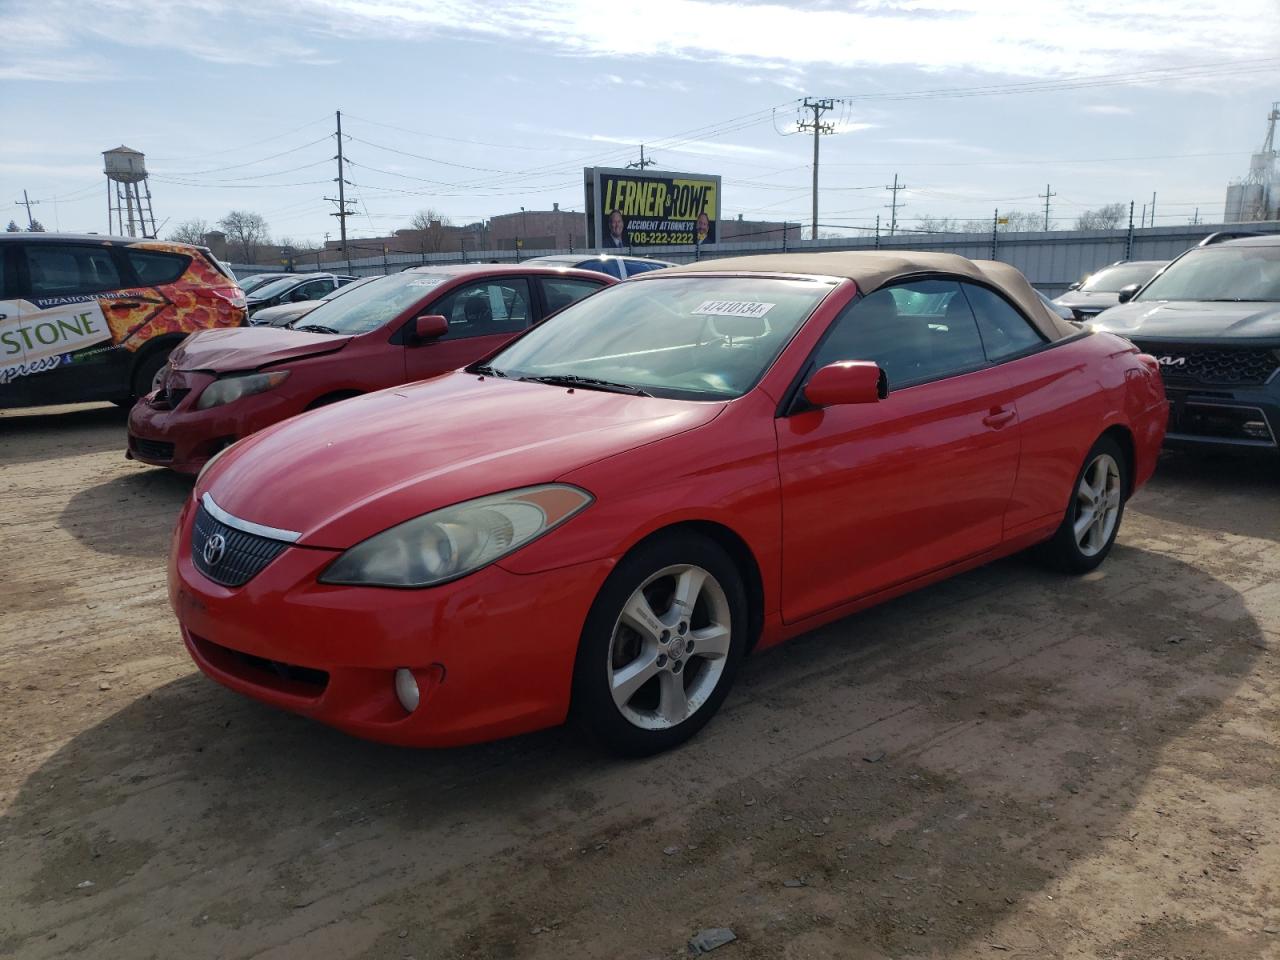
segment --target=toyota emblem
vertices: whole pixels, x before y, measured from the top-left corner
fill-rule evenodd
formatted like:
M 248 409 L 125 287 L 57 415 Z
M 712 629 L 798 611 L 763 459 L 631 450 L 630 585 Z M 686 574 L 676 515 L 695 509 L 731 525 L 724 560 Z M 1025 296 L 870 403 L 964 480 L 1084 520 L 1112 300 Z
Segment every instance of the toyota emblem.
M 205 564 L 210 567 L 216 566 L 224 556 L 226 548 L 226 539 L 221 533 L 215 533 L 206 540 L 202 550 L 202 554 Z

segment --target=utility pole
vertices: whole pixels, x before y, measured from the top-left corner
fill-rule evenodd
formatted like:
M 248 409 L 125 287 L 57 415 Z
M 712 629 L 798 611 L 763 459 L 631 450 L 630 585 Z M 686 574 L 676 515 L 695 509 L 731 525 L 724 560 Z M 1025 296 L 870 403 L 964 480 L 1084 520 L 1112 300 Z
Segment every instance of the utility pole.
M 817 239 L 818 223 L 819 146 L 820 136 L 835 133 L 835 125 L 821 120 L 822 114 L 834 109 L 834 100 L 830 98 L 816 99 L 806 97 L 803 103 L 803 109 L 813 111 L 813 121 L 804 121 L 797 124 L 797 130 L 802 131 L 813 130 L 812 207 L 812 216 L 811 239 Z
M 1146 223 L 1146 218 L 1148 206 L 1145 202 L 1140 215 L 1140 222 L 1139 224 L 1140 228 L 1145 228 L 1147 224 Z
M 891 212 L 889 230 L 889 235 L 892 236 L 896 234 L 898 208 L 905 206 L 905 203 L 899 203 L 897 197 L 899 191 L 907 189 L 905 184 L 899 184 L 899 178 L 897 173 L 895 173 L 893 186 L 886 186 L 885 189 L 892 192 L 892 203 L 886 206 L 890 208 Z
M 1155 225 L 1156 192 L 1153 191 L 1150 208 L 1150 226 L 1154 227 Z
M 1044 231 L 1048 232 L 1050 228 L 1050 198 L 1057 196 L 1051 190 L 1048 184 L 1046 186 L 1046 193 L 1042 195 L 1036 195 L 1045 200 L 1044 227 Z
M 626 164 L 626 168 L 630 169 L 637 168 L 643 171 L 646 167 L 656 165 L 657 161 L 645 158 L 644 149 L 644 145 L 640 144 L 640 160 Z
M 345 201 L 345 189 L 343 140 L 341 126 L 341 112 L 336 110 L 337 148 L 337 154 L 338 174 L 336 181 L 338 185 L 338 198 L 325 197 L 324 199 L 338 204 L 338 211 L 329 214 L 339 218 L 340 228 L 340 250 L 344 255 L 347 250 L 347 235 L 346 218 L 356 214 L 346 209 L 347 205 L 356 201 Z M 349 256 L 348 258 L 348 273 L 349 271 Z
M 23 201 L 15 201 L 15 205 L 25 205 L 28 216 L 29 230 L 33 230 L 35 225 L 33 217 L 31 213 L 31 206 L 38 205 L 41 201 L 33 201 L 29 200 L 27 190 L 23 189 Z
M 1132 260 L 1134 237 L 1134 226 L 1133 215 L 1135 207 L 1135 202 L 1131 200 L 1129 208 L 1128 226 L 1126 239 L 1125 260 Z

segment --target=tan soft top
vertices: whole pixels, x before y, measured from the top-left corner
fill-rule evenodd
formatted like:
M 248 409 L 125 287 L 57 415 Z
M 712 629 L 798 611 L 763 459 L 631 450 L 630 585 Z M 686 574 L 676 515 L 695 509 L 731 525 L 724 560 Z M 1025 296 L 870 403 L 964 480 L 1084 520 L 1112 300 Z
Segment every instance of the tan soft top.
M 870 293 L 894 281 L 922 274 L 944 273 L 985 283 L 997 288 L 1019 307 L 1047 339 L 1056 340 L 1080 333 L 1078 329 L 1048 309 L 1026 279 L 1016 268 L 998 261 L 974 261 L 953 254 L 909 251 L 855 251 L 778 254 L 735 257 L 687 264 L 662 271 L 662 275 L 681 273 L 743 272 L 825 276 L 847 278 L 854 281 L 861 293 Z

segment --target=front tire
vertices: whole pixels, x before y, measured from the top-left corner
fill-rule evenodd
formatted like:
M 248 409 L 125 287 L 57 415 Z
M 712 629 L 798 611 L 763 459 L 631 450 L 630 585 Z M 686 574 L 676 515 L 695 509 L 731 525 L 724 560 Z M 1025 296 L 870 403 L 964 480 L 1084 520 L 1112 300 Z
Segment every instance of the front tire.
M 1067 573 L 1082 574 L 1097 568 L 1109 554 L 1119 530 L 1129 487 L 1128 461 L 1119 444 L 1112 437 L 1104 436 L 1098 440 L 1090 451 L 1076 479 L 1071 498 L 1062 522 L 1052 539 L 1044 544 L 1041 551 L 1042 558 L 1052 566 Z
M 672 748 L 696 734 L 718 710 L 731 687 L 748 640 L 748 607 L 742 578 L 733 561 L 715 542 L 695 534 L 675 533 L 650 540 L 628 555 L 607 579 L 589 613 L 580 640 L 573 685 L 573 713 L 580 724 L 618 754 L 644 756 Z
M 133 393 L 133 400 L 139 399 L 159 387 L 159 377 L 161 372 L 167 364 L 171 348 L 161 348 L 148 353 L 138 364 L 134 371 L 131 386 Z

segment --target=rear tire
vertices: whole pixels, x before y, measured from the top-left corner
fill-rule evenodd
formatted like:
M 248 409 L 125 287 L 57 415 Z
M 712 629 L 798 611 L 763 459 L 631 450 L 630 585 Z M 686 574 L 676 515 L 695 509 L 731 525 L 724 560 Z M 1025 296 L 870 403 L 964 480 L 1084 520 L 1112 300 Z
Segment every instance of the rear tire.
M 694 736 L 719 709 L 733 683 L 748 641 L 748 606 L 742 577 L 727 553 L 714 542 L 694 534 L 681 532 L 661 536 L 639 546 L 618 565 L 600 590 L 583 627 L 574 671 L 572 713 L 580 725 L 612 750 L 623 755 L 644 756 L 670 749 Z
M 1120 445 L 1110 436 L 1102 436 L 1088 453 L 1072 488 L 1071 498 L 1061 524 L 1052 538 L 1040 546 L 1039 555 L 1048 565 L 1067 573 L 1082 574 L 1094 570 L 1105 560 L 1115 542 L 1123 516 L 1130 481 L 1128 461 Z

